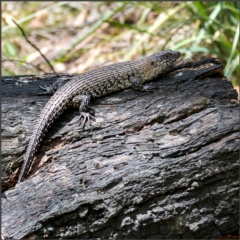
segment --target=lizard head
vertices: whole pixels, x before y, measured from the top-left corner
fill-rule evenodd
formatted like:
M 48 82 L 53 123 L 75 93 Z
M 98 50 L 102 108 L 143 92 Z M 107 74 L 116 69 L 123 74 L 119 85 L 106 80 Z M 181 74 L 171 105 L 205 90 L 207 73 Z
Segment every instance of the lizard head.
M 148 81 L 153 79 L 157 77 L 159 75 L 166 69 L 172 65 L 178 60 L 180 56 L 180 52 L 171 50 L 164 50 L 166 51 L 161 51 L 151 55 L 144 59 L 140 60 L 139 61 L 138 70 L 141 74 L 140 78 L 144 80 L 144 81 Z
M 160 71 L 162 71 L 176 62 L 180 56 L 180 52 L 171 50 L 166 50 L 164 51 L 158 52 L 150 56 L 149 55 L 150 62 L 151 60 L 151 65 L 156 68 L 159 68 Z

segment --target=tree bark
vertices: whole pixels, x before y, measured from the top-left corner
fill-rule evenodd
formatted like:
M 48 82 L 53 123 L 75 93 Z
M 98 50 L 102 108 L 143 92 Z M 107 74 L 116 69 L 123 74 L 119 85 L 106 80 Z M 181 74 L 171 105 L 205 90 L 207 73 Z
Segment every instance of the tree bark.
M 134 239 L 138 238 L 173 239 L 219 238 L 238 229 L 239 213 L 239 106 L 237 100 L 237 93 L 223 74 L 223 67 L 217 59 L 209 58 L 194 63 L 173 67 L 155 80 L 159 88 L 152 93 L 140 92 L 130 89 L 108 95 L 92 101 L 91 106 L 95 111 L 96 121 L 82 129 L 71 124 L 71 120 L 78 115 L 78 110 L 69 109 L 56 121 L 46 136 L 36 157 L 30 173 L 25 181 L 15 186 L 27 145 L 27 138 L 31 133 L 40 112 L 51 96 L 39 95 L 38 85 L 49 84 L 60 78 L 68 82 L 76 75 L 54 75 L 32 76 L 2 77 L 2 186 L 4 191 L 2 195 L 2 238 L 22 239 L 33 238 L 41 239 L 45 238 L 54 239 L 66 238 L 75 239 L 99 238 L 104 239 Z

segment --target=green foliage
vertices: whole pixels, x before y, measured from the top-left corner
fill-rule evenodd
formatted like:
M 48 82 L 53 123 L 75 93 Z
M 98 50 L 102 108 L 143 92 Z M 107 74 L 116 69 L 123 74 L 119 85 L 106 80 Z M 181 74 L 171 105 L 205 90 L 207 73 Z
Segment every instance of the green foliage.
M 6 54 L 10 57 L 16 57 L 17 55 L 17 51 L 18 53 L 16 46 L 10 42 L 5 42 L 4 45 L 4 49 Z
M 195 33 L 191 43 L 181 44 L 187 47 L 180 49 L 184 52 L 204 52 L 209 54 L 213 54 L 219 58 L 225 66 L 225 75 L 229 78 L 234 80 L 234 84 L 237 84 L 237 73 L 239 73 L 239 48 L 238 44 L 239 40 L 239 2 L 192 2 L 188 4 L 188 8 L 194 17 L 195 15 L 195 20 L 193 19 L 198 27 L 194 29 Z
M 49 72 L 47 64 L 39 57 L 34 57 L 37 53 L 23 38 L 20 32 L 10 20 L 11 16 L 20 24 L 31 41 L 44 51 L 48 46 L 52 46 L 44 52 L 54 66 L 64 65 L 68 72 L 82 72 L 92 67 L 107 63 L 111 63 L 126 60 L 131 60 L 139 55 L 152 53 L 167 48 L 180 51 L 184 58 L 191 57 L 196 60 L 206 57 L 218 57 L 225 67 L 225 75 L 236 85 L 240 85 L 238 81 L 239 65 L 239 3 L 234 1 L 214 2 L 131 2 L 62 2 L 3 2 L 2 28 L 3 56 L 20 60 L 24 59 L 39 66 Z M 3 63 L 3 73 L 25 74 L 24 67 L 20 73 L 18 68 L 7 66 L 8 71 Z M 32 69 L 33 73 L 37 70 Z

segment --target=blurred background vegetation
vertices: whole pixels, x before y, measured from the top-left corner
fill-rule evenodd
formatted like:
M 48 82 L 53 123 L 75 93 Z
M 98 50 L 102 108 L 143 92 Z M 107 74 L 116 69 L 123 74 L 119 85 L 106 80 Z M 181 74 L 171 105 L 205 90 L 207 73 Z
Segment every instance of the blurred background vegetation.
M 165 49 L 179 50 L 182 54 L 182 59 L 190 57 L 197 60 L 207 57 L 217 57 L 225 67 L 225 75 L 232 81 L 234 86 L 239 86 L 239 3 L 234 1 L 224 2 L 95 2 L 12 2 L 2 2 L 2 75 L 15 75 L 40 74 L 51 72 L 50 68 L 36 50 L 25 40 L 20 31 L 12 21 L 13 18 L 24 30 L 29 40 L 36 45 L 51 63 L 56 72 L 81 73 L 89 69 L 117 62 L 130 60 Z

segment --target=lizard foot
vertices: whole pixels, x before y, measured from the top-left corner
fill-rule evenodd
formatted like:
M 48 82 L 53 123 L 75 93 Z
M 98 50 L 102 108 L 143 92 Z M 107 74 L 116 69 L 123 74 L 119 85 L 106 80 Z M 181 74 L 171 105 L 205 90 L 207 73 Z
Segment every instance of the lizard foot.
M 81 112 L 80 115 L 73 119 L 70 123 L 70 125 L 74 124 L 78 124 L 76 125 L 80 126 L 82 125 L 83 129 L 86 123 L 92 124 L 91 123 L 91 121 L 95 121 L 95 117 L 94 117 L 93 113 L 87 112 Z
M 45 92 L 38 94 L 41 95 L 48 94 L 52 94 L 54 93 L 65 84 L 64 83 L 61 79 L 60 81 L 56 81 L 56 82 L 49 86 L 44 85 L 44 86 L 39 85 L 39 89 L 40 88 L 45 91 Z
M 144 91 L 155 91 L 153 90 L 158 89 L 158 86 L 152 82 L 148 84 L 146 84 L 144 85 L 143 90 Z
M 45 85 L 43 86 L 39 85 L 39 89 L 40 88 L 46 92 L 40 93 L 40 95 L 47 94 L 52 94 L 51 86 L 49 86 L 49 87 Z

